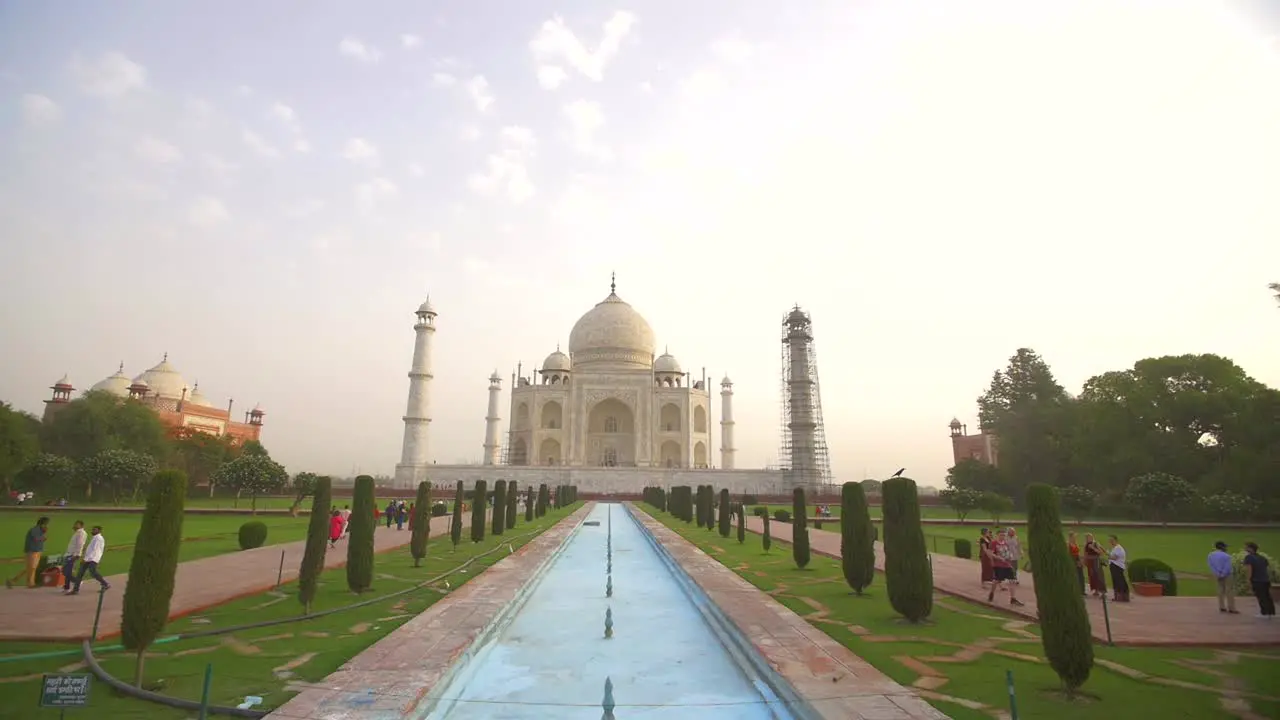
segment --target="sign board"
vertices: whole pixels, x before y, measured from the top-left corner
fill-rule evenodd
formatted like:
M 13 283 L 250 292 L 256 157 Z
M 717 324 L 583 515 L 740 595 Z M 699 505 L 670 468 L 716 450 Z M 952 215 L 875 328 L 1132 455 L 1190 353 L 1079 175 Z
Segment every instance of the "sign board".
M 90 691 L 92 680 L 92 674 L 47 674 L 42 677 L 41 707 L 50 708 L 84 707 L 88 705 Z

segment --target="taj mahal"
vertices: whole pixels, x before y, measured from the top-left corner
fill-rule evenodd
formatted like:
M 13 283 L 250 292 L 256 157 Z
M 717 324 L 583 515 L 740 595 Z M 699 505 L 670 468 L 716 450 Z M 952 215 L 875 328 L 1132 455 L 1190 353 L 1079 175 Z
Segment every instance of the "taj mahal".
M 521 486 L 571 484 L 588 493 L 638 493 L 644 486 L 709 484 L 737 493 L 770 494 L 788 492 L 798 479 L 785 469 L 739 469 L 735 467 L 733 385 L 727 376 L 720 381 L 719 401 L 715 408 L 707 377 L 695 378 L 668 351 L 656 356 L 654 331 L 644 317 L 617 294 L 616 278 L 611 281 L 609 294 L 581 317 L 570 331 L 567 354 L 558 347 L 529 375 L 520 367 L 512 374 L 507 428 L 503 433 L 500 414 L 503 379 L 495 371 L 489 378 L 482 465 L 440 465 L 429 461 L 431 361 L 438 315 L 429 298 L 416 310 L 415 338 L 400 464 L 396 466 L 395 487 L 410 488 L 427 479 L 437 487 L 463 481 L 468 487 L 477 480 L 514 480 Z M 713 467 L 713 411 L 718 411 L 718 468 Z

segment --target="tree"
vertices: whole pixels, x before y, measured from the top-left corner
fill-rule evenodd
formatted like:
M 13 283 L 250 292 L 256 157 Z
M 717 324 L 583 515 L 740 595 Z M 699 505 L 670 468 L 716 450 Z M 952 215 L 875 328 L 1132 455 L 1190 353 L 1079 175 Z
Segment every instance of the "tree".
M 421 481 L 417 489 L 412 524 L 412 533 L 410 547 L 414 562 L 414 568 L 419 567 L 421 559 L 426 556 L 428 539 L 430 534 L 430 502 L 431 484 L 426 481 Z
M 124 598 L 121 625 L 122 643 L 126 649 L 136 652 L 135 686 L 142 687 L 145 652 L 164 627 L 168 619 L 180 549 L 187 480 L 181 471 L 167 470 L 157 473 L 151 481 L 148 499 L 135 542 Z
M 505 527 L 510 530 L 516 526 L 518 511 L 518 504 L 519 494 L 516 480 L 508 481 L 506 509 L 505 516 Z
M 1067 695 L 1073 694 L 1088 678 L 1093 664 L 1093 649 L 1090 622 L 1079 585 L 1074 564 L 1067 550 L 1059 517 L 1057 492 L 1053 487 L 1036 483 L 1028 489 L 1027 504 L 1029 553 L 1034 571 L 1033 578 L 1041 628 L 1042 645 L 1049 663 L 1062 681 Z
M 34 460 L 40 452 L 40 446 L 37 428 L 32 422 L 35 418 L 13 409 L 6 403 L 0 401 L 0 482 L 6 495 L 12 490 L 12 482 L 16 474 Z
M 82 397 L 62 406 L 41 427 L 41 442 L 46 451 L 80 461 L 106 450 L 115 449 L 129 450 L 149 455 L 158 460 L 169 455 L 169 446 L 164 426 L 156 413 L 136 400 L 124 400 L 107 392 L 90 391 Z
M 962 524 L 970 512 L 978 507 L 981 503 L 983 493 L 973 489 L 948 487 L 939 493 L 940 499 L 955 512 L 959 520 Z
M 1069 442 L 1071 402 L 1062 386 L 1058 384 L 1046 362 L 1032 349 L 1020 348 L 1010 359 L 1005 369 L 994 373 L 990 388 L 978 399 L 980 428 L 985 432 L 992 432 L 998 437 L 999 470 L 1007 485 L 996 488 L 973 488 L 996 490 L 1008 495 L 1024 496 L 1020 490 L 1033 481 L 1058 481 L 1070 467 L 1071 450 Z
M 282 490 L 289 481 L 288 474 L 284 467 L 267 456 L 259 454 L 244 454 L 239 457 L 221 466 L 213 475 L 213 481 L 219 486 L 234 489 L 237 497 L 246 492 L 250 494 L 252 512 L 256 515 L 256 500 L 259 495 Z
M 361 475 L 355 478 L 353 489 L 352 510 L 349 519 L 349 533 L 346 571 L 348 587 L 353 592 L 359 594 L 370 589 L 372 585 L 375 542 L 375 520 L 374 513 L 376 505 L 374 478 L 367 475 Z
M 103 451 L 84 460 L 79 467 L 88 485 L 99 487 L 109 492 L 114 503 L 119 504 L 121 496 L 128 493 L 136 499 L 148 480 L 154 475 L 157 469 L 157 464 L 151 456 L 128 450 L 113 449 Z
M 1190 502 L 1196 495 L 1196 489 L 1184 479 L 1165 473 L 1156 472 L 1136 477 L 1130 480 L 1125 492 L 1125 500 L 1134 507 L 1150 513 L 1163 522 L 1167 522 L 1169 515 L 1177 509 Z
M 458 481 L 456 485 L 455 497 L 450 529 L 451 533 L 451 541 L 455 551 L 461 541 L 463 528 L 462 514 L 465 497 L 463 481 Z
M 187 427 L 174 430 L 169 462 L 172 466 L 185 470 L 189 481 L 189 492 L 199 486 L 205 486 L 211 498 L 216 487 L 212 480 L 213 473 L 220 467 L 240 454 L 239 448 L 235 447 L 230 435 L 215 435 Z
M 967 458 L 962 460 L 948 470 L 946 484 L 948 488 L 960 490 L 971 490 L 979 492 L 1006 492 L 1010 486 L 1012 480 L 995 466 L 977 459 Z
M 299 601 L 304 607 L 304 614 L 309 615 L 317 589 L 319 576 L 323 572 L 329 537 L 331 508 L 331 493 L 332 481 L 328 476 L 316 478 L 304 552 L 299 571 L 298 592 Z
M 884 532 L 885 578 L 890 602 L 894 610 L 910 622 L 917 623 L 929 617 L 932 610 L 933 583 L 931 567 L 921 523 L 917 488 L 915 482 L 906 478 L 892 478 L 882 484 L 882 509 Z
M 546 483 L 542 483 L 539 487 L 535 511 L 537 517 L 542 517 L 546 513 L 548 505 L 550 501 L 550 494 L 549 489 Z
M 1280 304 L 1280 283 L 1270 283 L 1268 287 L 1271 292 L 1272 292 L 1277 303 Z
M 46 453 L 36 456 L 20 474 L 23 486 L 40 491 L 43 495 L 69 498 L 80 474 L 80 470 L 76 462 L 66 457 Z
M 731 529 L 729 489 L 721 489 L 719 499 L 719 511 L 718 522 L 720 535 L 725 538 L 729 537 Z
M 1064 388 L 1058 384 L 1047 364 L 1033 349 L 1019 348 L 1009 360 L 1005 370 L 995 372 L 988 390 L 978 398 L 980 427 L 984 430 L 998 430 L 1003 421 L 1017 415 L 1032 404 L 1043 402 L 1059 402 L 1067 397 Z
M 1097 493 L 1087 488 L 1076 485 L 1072 485 L 1061 489 L 1059 493 L 1062 509 L 1081 524 L 1094 509 L 1097 502 Z
M 492 535 L 496 537 L 502 535 L 504 531 L 507 504 L 506 485 L 506 481 L 500 479 L 495 482 L 493 501 L 492 526 Z
M 482 542 L 485 536 L 487 492 L 487 481 L 478 479 L 474 484 L 471 523 L 471 531 L 470 538 L 473 543 Z
M 843 574 L 850 588 L 859 596 L 873 582 L 875 570 L 874 527 L 871 522 L 864 487 L 858 483 L 848 481 L 842 485 L 841 510 L 841 561 Z
M 793 511 L 792 515 L 793 541 L 792 545 L 793 553 L 793 559 L 799 569 L 803 569 L 811 562 L 808 532 L 805 493 L 803 488 L 794 488 L 793 493 Z
M 531 485 L 526 492 L 526 497 L 525 518 L 526 522 L 532 522 L 534 518 L 534 513 L 535 499 L 533 487 Z
M 880 493 L 881 489 L 881 481 L 874 479 L 865 479 L 859 484 L 862 486 L 865 495 L 876 495 Z
M 992 492 L 985 492 L 980 494 L 978 504 L 980 509 L 989 514 L 994 524 L 999 525 L 1003 515 L 1013 510 L 1014 506 L 1013 500 L 1007 496 Z
M 766 554 L 770 551 L 772 542 L 771 540 L 770 517 L 767 513 L 762 518 L 763 522 L 762 543 L 762 548 Z
M 265 447 L 260 441 L 251 439 L 244 442 L 241 448 L 241 455 L 269 457 L 269 453 Z
M 739 505 L 736 517 L 737 522 L 736 527 L 738 542 L 741 544 L 745 542 L 745 506 Z
M 290 509 L 291 514 L 296 516 L 303 500 L 315 492 L 316 487 L 319 476 L 313 473 L 307 472 L 300 472 L 295 475 L 291 484 L 291 489 L 295 497 L 295 499 Z
M 1204 502 L 1206 508 L 1214 515 L 1225 520 L 1239 520 L 1246 519 L 1257 506 L 1257 502 L 1246 496 L 1228 491 L 1225 491 L 1205 497 Z

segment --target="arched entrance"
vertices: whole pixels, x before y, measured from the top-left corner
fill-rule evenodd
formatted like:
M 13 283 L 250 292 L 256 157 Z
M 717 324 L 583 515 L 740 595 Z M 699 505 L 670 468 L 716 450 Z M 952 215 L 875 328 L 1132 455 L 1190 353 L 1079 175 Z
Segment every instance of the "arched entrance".
M 512 444 L 509 461 L 510 465 L 528 465 L 528 448 L 524 438 L 516 438 Z
M 588 413 L 588 429 L 587 450 L 585 460 L 588 465 L 603 466 L 635 466 L 635 425 L 633 413 L 629 407 L 615 398 L 609 398 L 597 403 Z
M 540 427 L 544 429 L 558 429 L 563 427 L 563 413 L 561 405 L 557 402 L 553 401 L 549 401 L 542 406 L 541 413 L 541 423 Z
M 660 432 L 678 432 L 682 430 L 681 413 L 680 407 L 673 403 L 668 403 L 663 405 L 660 411 L 660 415 L 659 428 Z
M 703 468 L 707 467 L 707 453 L 705 443 L 699 442 L 694 445 L 694 468 Z
M 662 467 L 671 468 L 681 467 L 685 464 L 682 451 L 680 444 L 671 440 L 662 443 L 660 450 L 660 464 Z
M 558 465 L 562 464 L 561 451 L 561 446 L 558 440 L 548 438 L 543 440 L 540 446 L 537 460 L 539 464 L 546 465 Z

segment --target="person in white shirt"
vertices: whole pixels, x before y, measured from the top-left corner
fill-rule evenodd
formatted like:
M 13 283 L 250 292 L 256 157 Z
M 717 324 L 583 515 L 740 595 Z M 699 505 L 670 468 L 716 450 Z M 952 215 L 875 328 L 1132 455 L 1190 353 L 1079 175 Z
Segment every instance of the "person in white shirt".
M 86 573 L 99 582 L 103 591 L 110 589 L 110 585 L 99 573 L 97 569 L 105 550 L 105 539 L 102 534 L 102 527 L 94 526 L 91 530 L 91 534 L 81 563 L 79 572 L 76 577 L 74 587 L 69 594 L 79 594 L 81 583 Z
M 1116 535 L 1110 535 L 1109 540 L 1110 547 L 1109 556 L 1109 564 L 1114 595 L 1113 602 L 1130 602 L 1130 591 L 1128 582 L 1125 575 L 1127 566 L 1127 554 L 1124 548 L 1120 544 Z
M 77 520 L 73 526 L 73 532 L 64 555 L 62 567 L 63 583 L 63 594 L 69 594 L 73 582 L 72 578 L 77 560 L 82 556 L 87 540 L 87 534 L 84 528 L 84 523 Z

